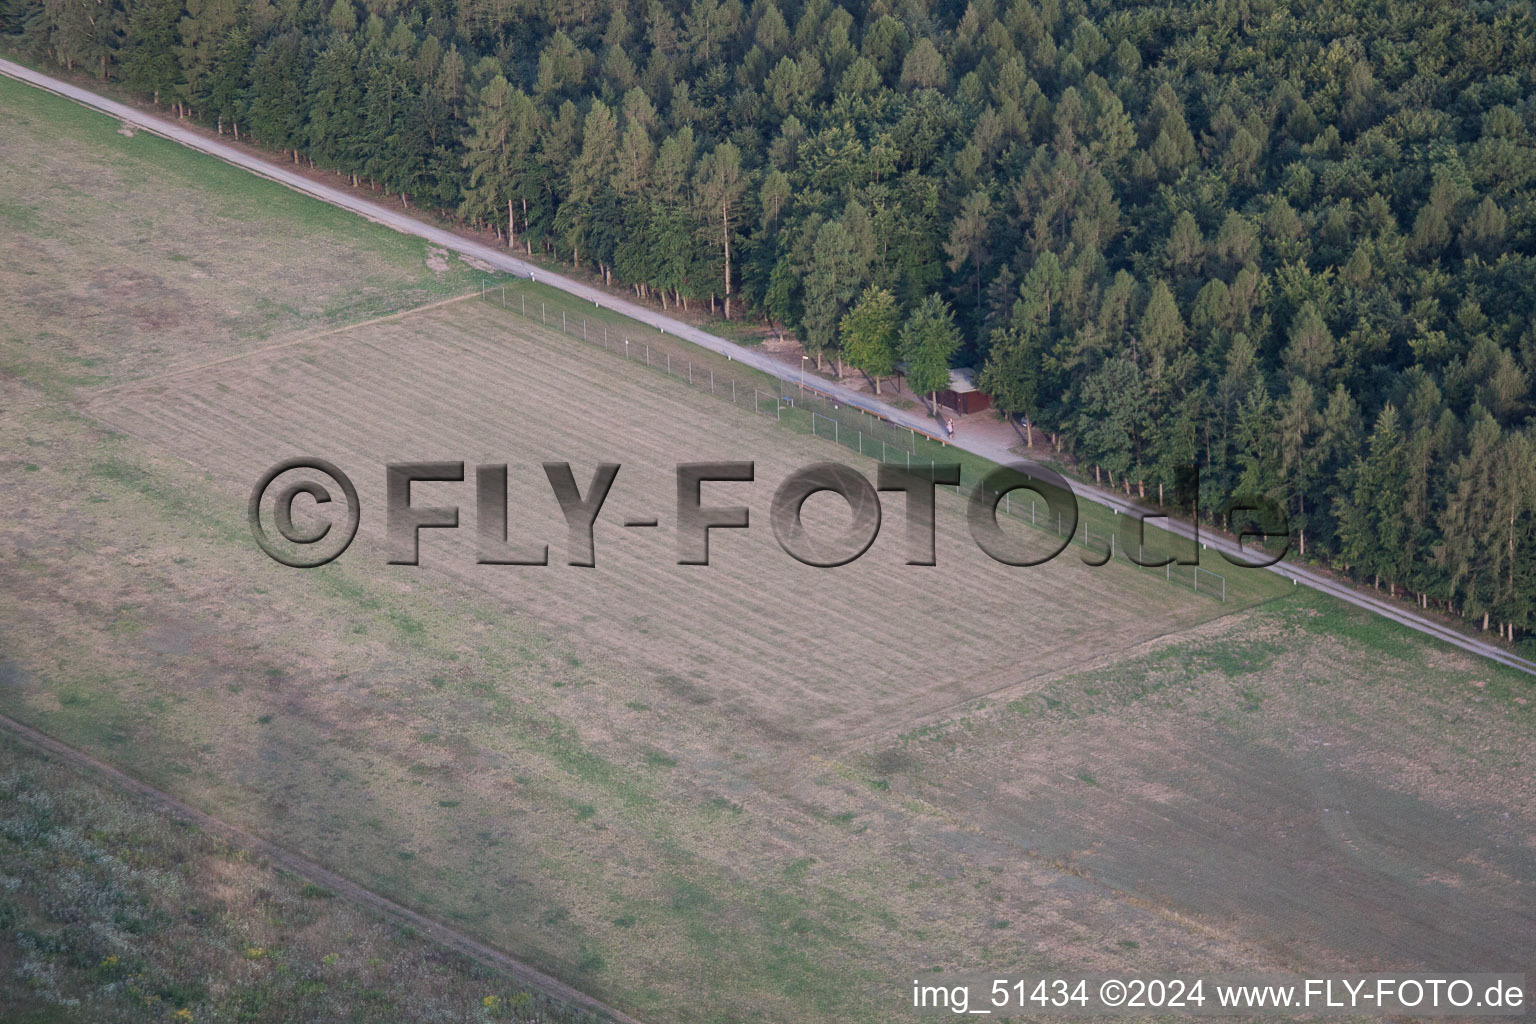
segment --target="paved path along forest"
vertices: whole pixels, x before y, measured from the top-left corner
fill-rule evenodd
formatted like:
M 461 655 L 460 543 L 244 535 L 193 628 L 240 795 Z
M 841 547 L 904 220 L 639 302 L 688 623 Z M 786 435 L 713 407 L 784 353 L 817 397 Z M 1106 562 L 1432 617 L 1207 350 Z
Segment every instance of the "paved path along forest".
M 331 187 L 237 147 L 227 145 L 171 119 L 157 117 L 0 58 L 0 73 L 91 107 L 141 129 L 205 153 L 363 217 L 485 263 L 498 270 L 534 280 L 622 314 L 793 384 L 799 379 L 796 370 L 762 352 L 745 347 L 595 287 L 536 266 L 503 251 L 420 221 L 407 211 L 388 207 Z M 1492 643 L 1482 641 L 1441 622 L 1308 569 L 1282 562 L 1268 570 L 1502 665 L 1536 676 L 1536 664 Z M 841 402 L 868 411 L 901 426 L 932 434 L 935 426 L 931 420 L 898 410 L 876 397 L 819 379 L 815 389 Z M 1149 511 L 1112 492 L 1086 484 L 1073 483 L 1076 495 L 1123 512 Z M 956 436 L 955 446 L 1000 463 L 1018 460 L 1006 444 Z M 1215 551 L 1241 557 L 1239 546 L 1224 537 L 1204 535 L 1202 541 Z M 1161 523 L 1173 533 L 1188 538 L 1196 533 L 1192 524 L 1168 519 Z

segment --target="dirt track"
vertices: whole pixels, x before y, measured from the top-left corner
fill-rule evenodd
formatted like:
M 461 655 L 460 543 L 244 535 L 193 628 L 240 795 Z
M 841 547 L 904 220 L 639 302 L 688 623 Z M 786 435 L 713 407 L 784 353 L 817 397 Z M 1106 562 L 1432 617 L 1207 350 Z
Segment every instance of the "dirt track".
M 640 1022 L 491 947 L 379 895 L 307 859 L 213 817 L 102 762 L 6 716 L 0 715 L 0 729 L 23 743 L 60 760 L 97 775 L 144 800 L 164 812 L 193 823 L 201 829 L 354 902 L 369 907 L 388 918 L 417 929 L 436 942 L 570 1005 L 621 1024 L 636 1024 Z

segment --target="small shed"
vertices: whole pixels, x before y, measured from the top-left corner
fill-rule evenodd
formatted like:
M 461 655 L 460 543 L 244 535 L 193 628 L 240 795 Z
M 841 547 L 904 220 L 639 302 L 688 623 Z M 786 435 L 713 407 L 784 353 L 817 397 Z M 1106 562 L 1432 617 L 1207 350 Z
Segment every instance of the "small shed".
M 992 406 L 992 398 L 976 388 L 974 369 L 951 369 L 949 388 L 938 392 L 938 401 L 942 405 L 964 415 L 984 411 Z

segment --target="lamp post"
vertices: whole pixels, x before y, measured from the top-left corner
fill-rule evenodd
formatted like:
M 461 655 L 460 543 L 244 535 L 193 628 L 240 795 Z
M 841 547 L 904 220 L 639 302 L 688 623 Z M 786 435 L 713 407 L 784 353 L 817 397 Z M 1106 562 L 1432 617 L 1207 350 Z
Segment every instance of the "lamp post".
M 805 365 L 808 360 L 808 356 L 802 355 L 800 379 L 800 388 L 803 394 L 805 385 L 804 383 Z

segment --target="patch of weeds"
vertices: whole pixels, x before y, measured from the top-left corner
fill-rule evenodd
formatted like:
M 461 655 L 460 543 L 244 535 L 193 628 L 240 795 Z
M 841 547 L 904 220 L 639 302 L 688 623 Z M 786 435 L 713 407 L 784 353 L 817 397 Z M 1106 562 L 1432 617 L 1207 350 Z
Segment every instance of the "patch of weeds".
M 1259 642 L 1253 642 L 1237 647 L 1203 648 L 1199 653 L 1199 661 L 1202 668 L 1219 672 L 1229 679 L 1258 672 L 1266 668 L 1279 649 L 1278 645 Z
M 339 570 L 330 573 L 331 565 L 320 570 L 317 577 L 336 595 L 355 604 L 360 608 L 373 611 L 381 606 L 377 598 L 371 596 L 363 584 L 345 575 Z
M 915 767 L 915 758 L 905 750 L 898 747 L 884 750 L 875 756 L 872 760 L 873 771 L 878 776 L 884 777 L 909 772 Z
M 803 915 L 797 915 L 789 920 L 785 926 L 785 930 L 796 935 L 807 935 L 815 929 L 814 921 Z
M 670 902 L 671 909 L 675 912 L 683 914 L 690 914 L 710 908 L 714 903 L 714 898 L 705 888 L 697 883 L 684 879 L 675 882 Z
M 666 675 L 658 678 L 658 682 L 666 691 L 690 704 L 697 705 L 706 705 L 714 702 L 715 696 L 694 682 L 675 675 Z
M 392 609 L 385 613 L 391 624 L 402 639 L 410 641 L 415 641 L 425 638 L 427 631 L 425 624 L 414 616 L 402 611 Z

